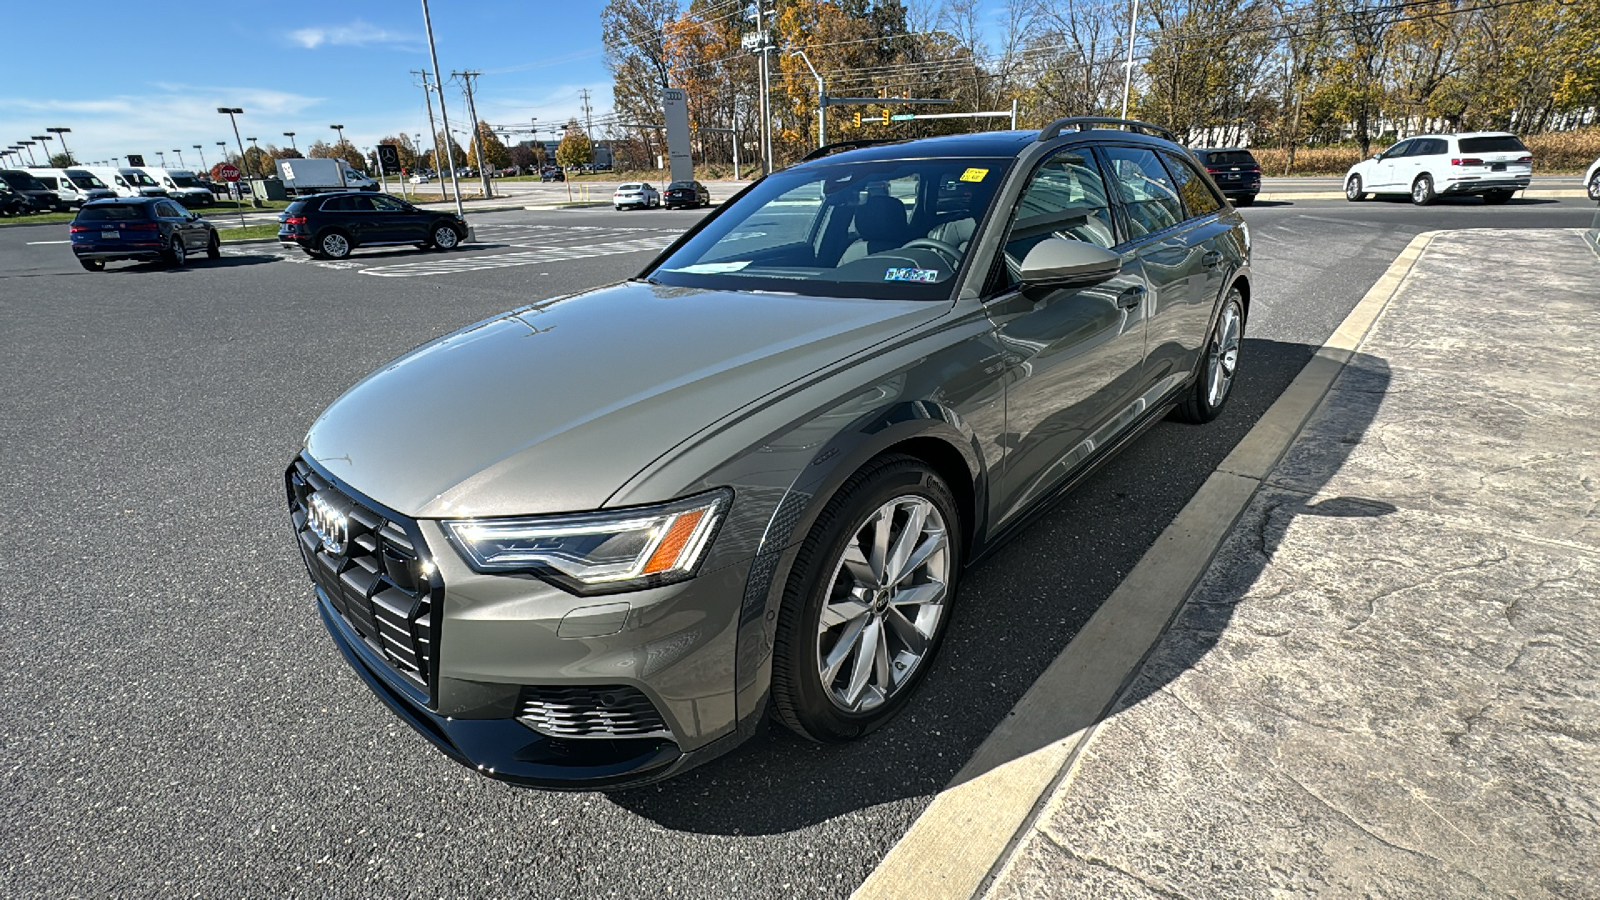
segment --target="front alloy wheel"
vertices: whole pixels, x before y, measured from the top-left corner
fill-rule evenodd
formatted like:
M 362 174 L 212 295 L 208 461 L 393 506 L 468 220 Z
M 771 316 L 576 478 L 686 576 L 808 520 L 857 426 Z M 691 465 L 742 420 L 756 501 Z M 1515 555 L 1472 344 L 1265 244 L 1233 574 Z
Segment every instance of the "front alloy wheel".
M 1366 194 L 1362 186 L 1362 182 L 1359 175 L 1353 175 L 1348 179 L 1345 190 L 1345 195 L 1348 201 L 1353 202 L 1358 202 L 1365 199 Z
M 902 706 L 925 673 L 943 635 L 958 574 L 960 530 L 953 496 L 940 477 L 918 459 L 891 455 L 876 461 L 854 475 L 824 509 L 797 557 L 784 600 L 775 641 L 773 680 L 774 709 L 781 720 L 800 735 L 819 741 L 843 741 L 858 737 L 886 722 Z
M 432 242 L 435 247 L 441 250 L 452 250 L 459 244 L 459 237 L 454 229 L 448 225 L 440 225 L 433 231 Z

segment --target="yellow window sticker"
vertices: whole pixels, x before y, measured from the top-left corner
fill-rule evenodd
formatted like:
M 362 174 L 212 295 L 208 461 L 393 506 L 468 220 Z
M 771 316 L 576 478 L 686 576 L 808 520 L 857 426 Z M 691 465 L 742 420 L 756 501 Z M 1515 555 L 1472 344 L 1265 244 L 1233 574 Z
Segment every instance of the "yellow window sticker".
M 987 175 L 989 170 L 985 168 L 969 168 L 960 176 L 960 180 L 964 182 L 982 182 Z

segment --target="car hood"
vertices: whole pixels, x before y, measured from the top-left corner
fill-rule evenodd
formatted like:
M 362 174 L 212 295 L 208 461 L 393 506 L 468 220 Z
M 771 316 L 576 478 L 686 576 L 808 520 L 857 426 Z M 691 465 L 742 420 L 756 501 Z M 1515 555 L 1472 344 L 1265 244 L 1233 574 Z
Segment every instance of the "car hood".
M 949 304 L 712 291 L 628 283 L 517 310 L 424 345 L 365 378 L 332 404 L 311 427 L 304 444 L 310 456 L 356 490 L 406 515 L 425 518 L 546 513 L 600 508 L 632 475 L 695 433 L 784 386 L 946 313 Z

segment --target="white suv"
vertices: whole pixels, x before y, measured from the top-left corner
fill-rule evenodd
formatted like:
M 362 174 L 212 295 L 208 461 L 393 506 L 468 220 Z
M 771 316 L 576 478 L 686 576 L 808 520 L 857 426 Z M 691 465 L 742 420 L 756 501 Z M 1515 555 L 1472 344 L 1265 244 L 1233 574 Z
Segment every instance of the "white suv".
M 1516 135 L 1503 132 L 1479 132 L 1462 134 L 1422 135 L 1400 141 L 1386 150 L 1350 168 L 1345 177 L 1345 191 L 1348 201 L 1364 200 L 1368 194 L 1409 194 L 1414 204 L 1427 205 L 1442 195 L 1477 194 L 1490 204 L 1506 203 L 1516 191 L 1529 187 L 1533 156 Z
M 1584 182 L 1589 199 L 1600 201 L 1600 159 L 1596 159 L 1587 170 L 1584 176 Z

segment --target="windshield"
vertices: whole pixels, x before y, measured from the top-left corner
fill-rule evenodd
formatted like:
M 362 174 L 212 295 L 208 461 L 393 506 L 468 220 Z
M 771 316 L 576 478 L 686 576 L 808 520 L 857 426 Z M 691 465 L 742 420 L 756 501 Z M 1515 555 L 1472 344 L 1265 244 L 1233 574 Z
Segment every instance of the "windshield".
M 189 188 L 200 187 L 196 179 L 191 175 L 171 175 L 170 179 L 179 187 Z
M 140 170 L 122 170 L 121 174 L 132 184 L 141 187 L 147 186 L 154 187 L 160 186 L 148 175 Z
M 67 172 L 68 176 L 74 184 L 83 189 L 91 189 L 96 188 L 105 189 L 107 186 L 94 175 L 86 172 Z
M 971 240 L 1012 160 L 1008 159 L 925 159 L 828 164 L 778 172 L 761 182 L 649 273 L 649 280 L 669 285 L 879 299 L 947 300 Z

